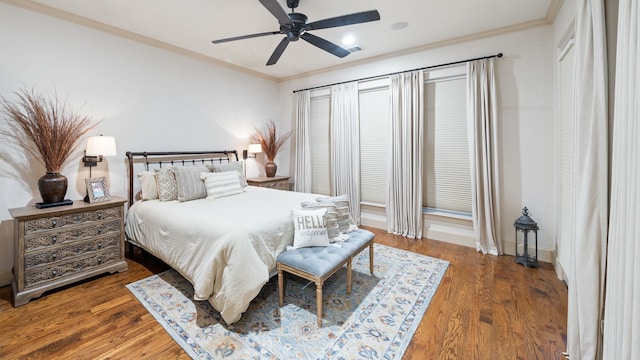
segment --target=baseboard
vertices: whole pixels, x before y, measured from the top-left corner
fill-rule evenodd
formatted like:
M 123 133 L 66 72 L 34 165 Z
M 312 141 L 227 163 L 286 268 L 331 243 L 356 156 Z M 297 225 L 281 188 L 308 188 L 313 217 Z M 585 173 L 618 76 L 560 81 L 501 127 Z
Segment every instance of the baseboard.
M 555 268 L 558 279 L 562 280 L 565 284 L 568 284 L 568 278 L 567 274 L 562 266 L 557 253 L 556 251 L 553 251 L 554 267 Z
M 538 260 L 544 262 L 552 263 L 555 268 L 556 261 L 555 252 L 552 250 L 542 249 L 538 249 Z M 503 241 L 503 254 L 515 256 L 515 243 L 511 241 Z M 535 254 L 536 249 L 529 247 L 528 254 Z
M 364 226 L 369 226 L 380 229 L 387 229 L 386 222 L 386 215 L 383 208 L 375 206 L 361 204 L 361 215 L 360 224 Z
M 430 239 L 467 247 L 476 248 L 475 238 L 471 219 L 457 218 L 431 214 L 425 214 L 423 225 L 423 238 Z M 386 216 L 383 208 L 377 208 L 370 206 L 363 206 L 361 210 L 361 224 L 365 226 L 369 226 L 381 229 L 386 229 Z M 558 272 L 559 267 L 562 273 L 558 273 L 558 277 L 564 280 L 566 277 L 557 263 L 554 250 L 538 249 L 538 260 L 544 262 L 552 263 Z M 503 252 L 507 255 L 515 256 L 515 244 L 511 241 L 503 241 Z M 528 253 L 535 254 L 535 248 L 530 248 Z
M 423 233 L 424 238 L 441 241 L 457 245 L 468 247 L 475 248 L 476 246 L 472 230 L 462 229 L 441 224 L 432 224 L 425 225 Z
M 0 287 L 5 286 L 10 284 L 12 279 L 12 270 L 10 269 L 4 269 L 0 270 Z

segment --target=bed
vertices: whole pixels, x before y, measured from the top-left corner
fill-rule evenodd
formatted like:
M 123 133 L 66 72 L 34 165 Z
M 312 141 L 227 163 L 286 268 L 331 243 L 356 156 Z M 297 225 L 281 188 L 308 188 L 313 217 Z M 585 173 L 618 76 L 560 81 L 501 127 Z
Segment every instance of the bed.
M 233 166 L 239 165 L 237 151 L 213 151 L 203 152 L 127 152 L 129 179 L 129 207 L 126 219 L 125 232 L 129 244 L 139 247 L 163 261 L 183 275 L 194 286 L 194 300 L 208 300 L 227 324 L 235 323 L 275 272 L 277 256 L 293 243 L 294 233 L 290 210 L 299 209 L 302 202 L 312 201 L 317 195 L 292 192 L 260 187 L 246 186 L 241 193 L 212 199 L 200 198 L 186 201 L 153 199 L 139 200 L 141 186 L 134 180 L 140 173 L 173 167 L 177 174 L 179 166 L 187 167 L 222 164 Z

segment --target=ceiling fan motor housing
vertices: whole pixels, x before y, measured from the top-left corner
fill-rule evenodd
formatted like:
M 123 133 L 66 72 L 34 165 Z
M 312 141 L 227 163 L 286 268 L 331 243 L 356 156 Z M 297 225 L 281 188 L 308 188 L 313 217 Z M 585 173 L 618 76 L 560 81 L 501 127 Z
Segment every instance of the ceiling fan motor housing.
M 281 30 L 287 37 L 289 41 L 295 41 L 299 40 L 300 36 L 301 35 L 308 18 L 307 16 L 301 13 L 290 13 L 288 15 L 291 20 L 291 24 L 286 24 L 281 26 Z
M 297 8 L 299 4 L 299 0 L 287 0 L 287 7 L 291 9 Z

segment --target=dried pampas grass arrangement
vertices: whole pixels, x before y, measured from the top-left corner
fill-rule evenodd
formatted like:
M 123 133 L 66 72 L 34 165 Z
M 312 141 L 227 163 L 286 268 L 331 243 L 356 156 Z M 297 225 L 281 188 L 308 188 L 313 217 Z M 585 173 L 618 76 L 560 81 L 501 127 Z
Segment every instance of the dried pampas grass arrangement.
M 263 131 L 256 129 L 257 134 L 253 136 L 252 140 L 256 142 L 261 144 L 263 152 L 265 155 L 268 161 L 273 162 L 280 149 L 293 133 L 293 130 L 290 131 L 280 136 L 277 135 L 277 131 L 276 126 L 274 122 L 270 120 L 267 124 L 265 130 Z
M 89 117 L 77 114 L 69 110 L 66 102 L 58 100 L 57 95 L 52 101 L 33 91 L 22 90 L 15 93 L 19 99 L 15 102 L 11 102 L 3 97 L 0 103 L 3 113 L 7 116 L 9 128 L 3 134 L 12 138 L 45 166 L 47 172 L 58 173 L 66 161 L 80 141 L 81 137 L 94 128 L 98 124 L 92 124 Z

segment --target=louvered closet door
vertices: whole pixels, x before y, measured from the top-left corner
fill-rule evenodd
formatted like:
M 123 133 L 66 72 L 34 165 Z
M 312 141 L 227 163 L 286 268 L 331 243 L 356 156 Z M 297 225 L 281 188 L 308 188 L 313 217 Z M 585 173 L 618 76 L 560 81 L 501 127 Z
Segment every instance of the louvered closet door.
M 558 250 L 558 259 L 565 275 L 568 277 L 570 262 L 570 246 L 573 233 L 573 212 L 574 190 L 574 135 L 575 129 L 573 108 L 574 104 L 573 86 L 574 44 L 572 37 L 559 50 L 559 91 L 560 101 L 558 105 L 560 118 L 560 149 L 561 153 L 560 166 L 560 220 L 557 244 Z
M 428 81 L 425 87 L 425 126 L 423 168 L 423 206 L 435 209 L 471 213 L 471 183 L 466 114 L 466 75 L 457 77 Z

